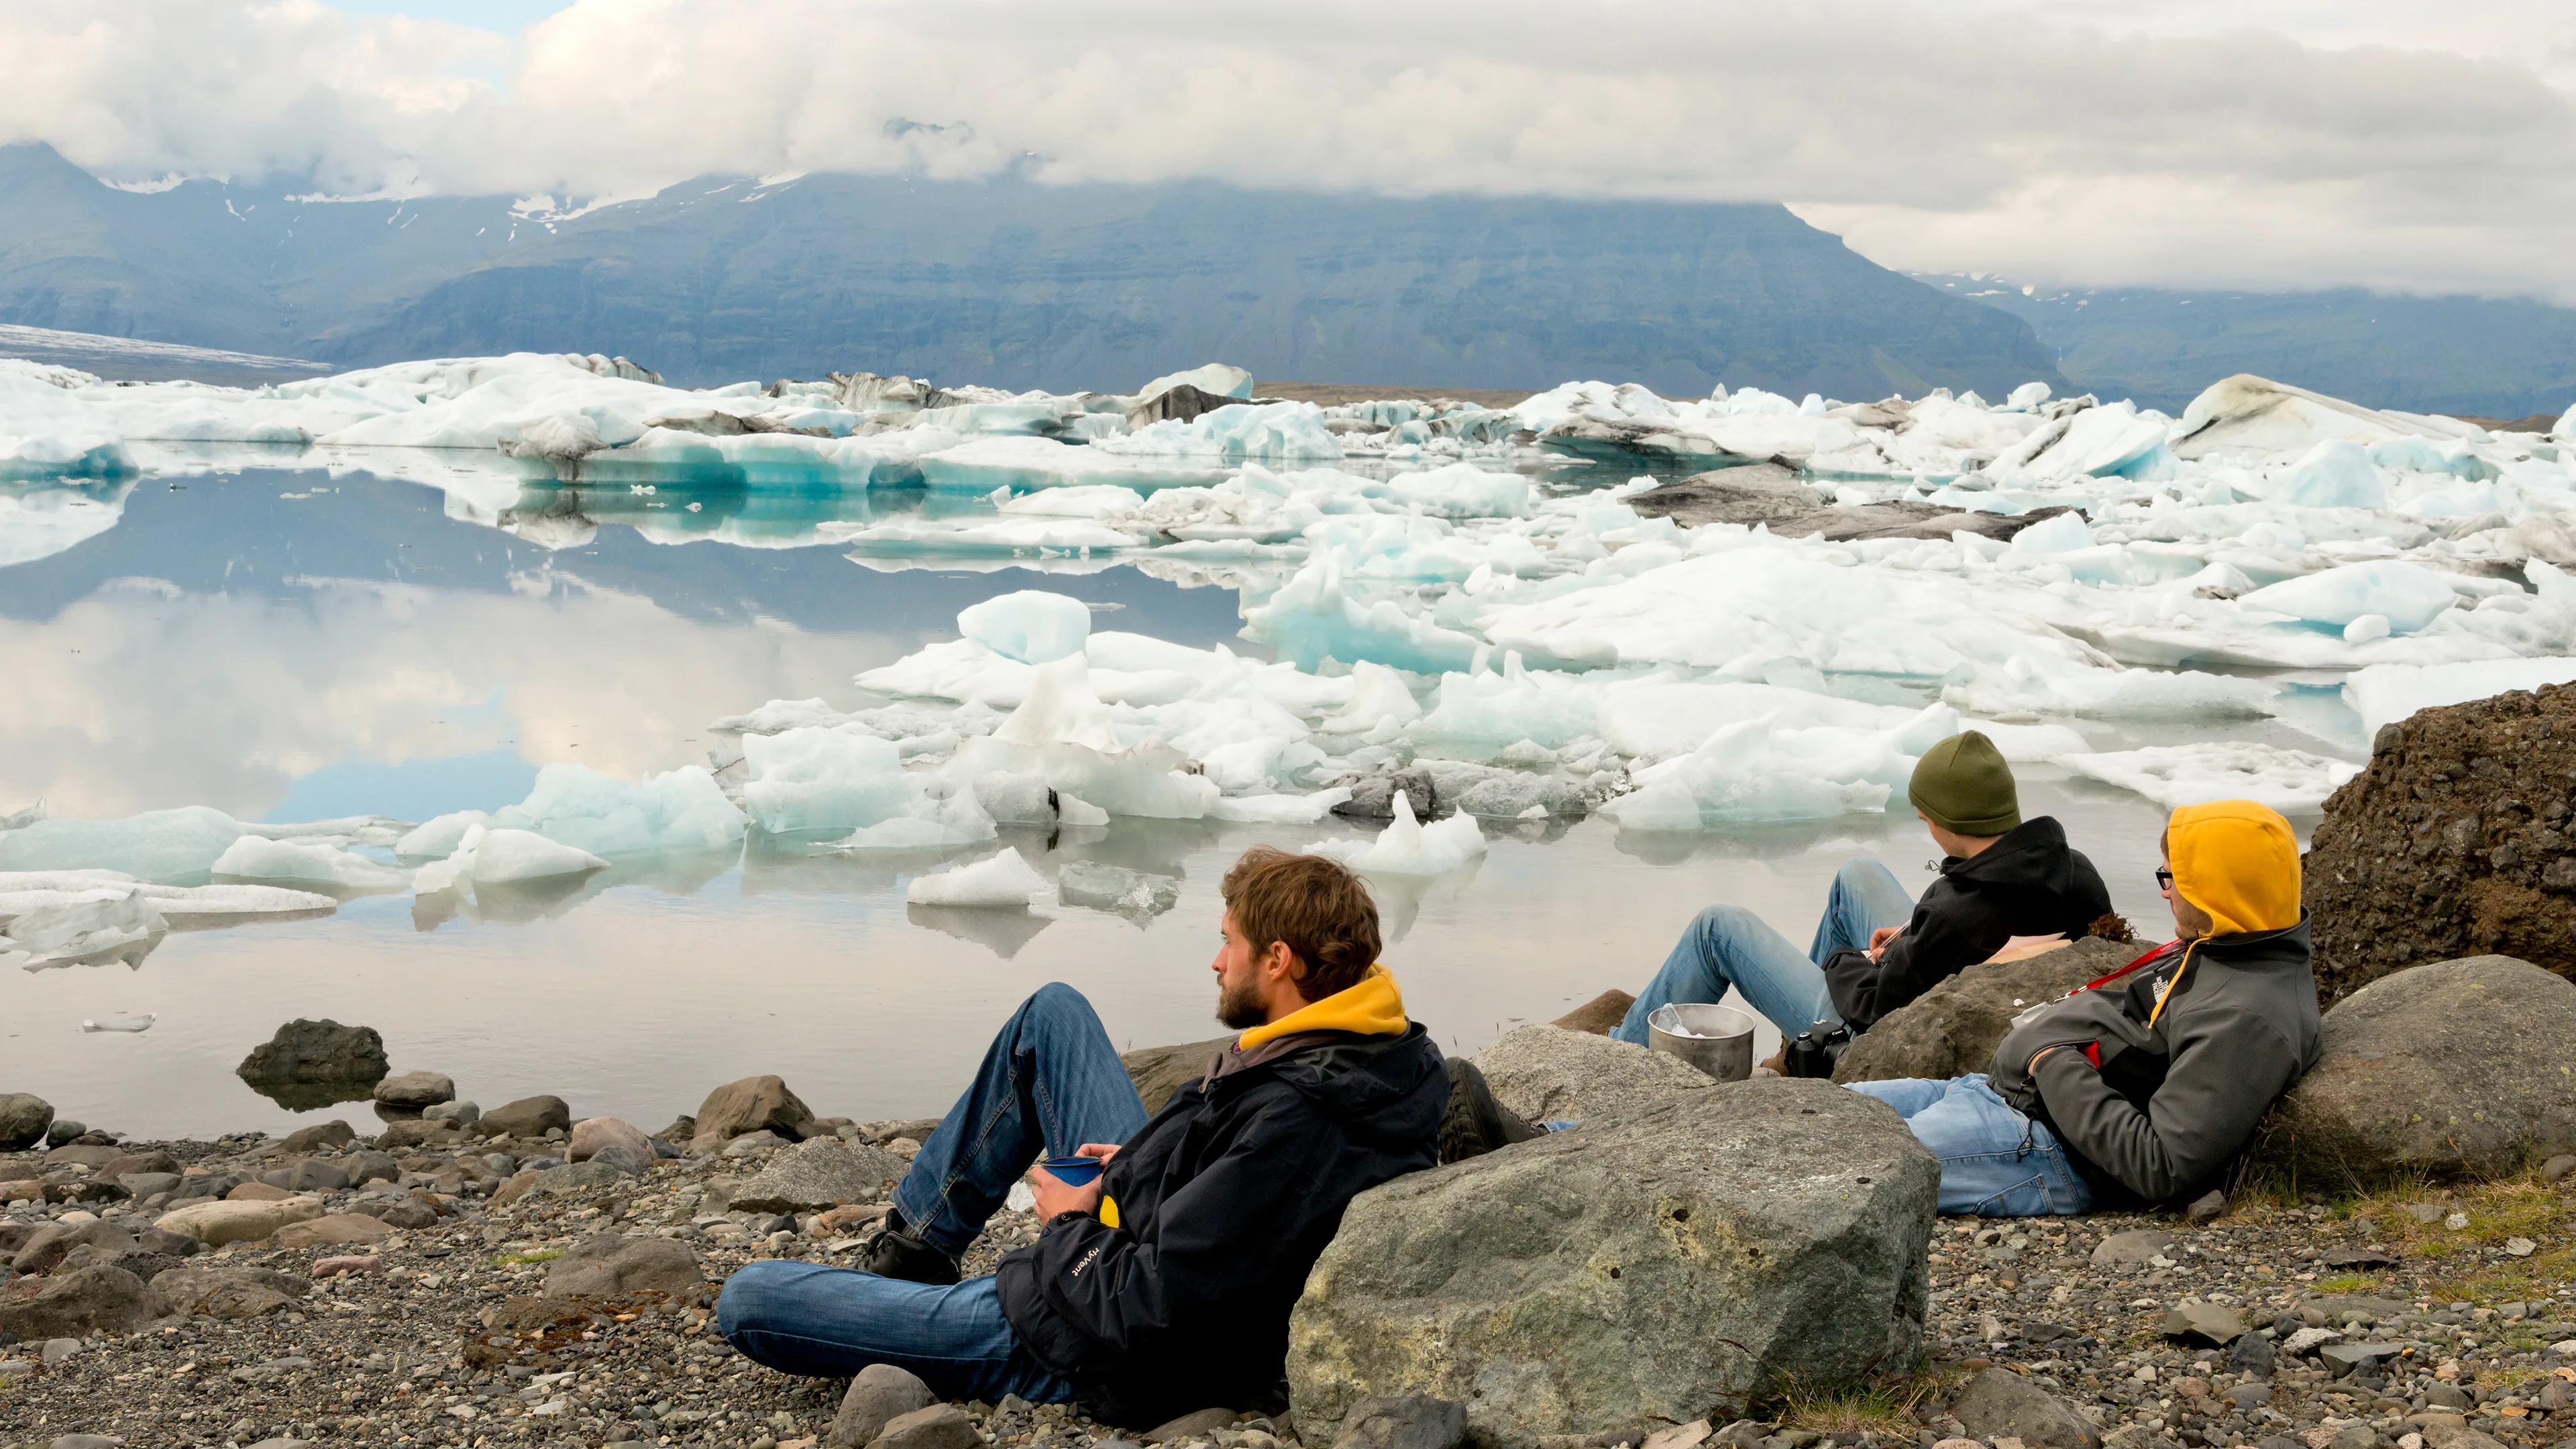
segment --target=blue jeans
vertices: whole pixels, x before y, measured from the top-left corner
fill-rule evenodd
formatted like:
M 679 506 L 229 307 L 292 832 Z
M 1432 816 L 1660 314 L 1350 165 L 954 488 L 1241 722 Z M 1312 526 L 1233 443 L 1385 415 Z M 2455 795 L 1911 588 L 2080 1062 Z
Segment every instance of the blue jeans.
M 1865 949 L 1875 929 L 1905 925 L 1915 904 L 1883 864 L 1873 858 L 1855 858 L 1839 868 L 1809 950 L 1802 956 L 1790 941 L 1742 906 L 1718 905 L 1702 910 L 1611 1036 L 1638 1045 L 1648 1045 L 1647 1018 L 1656 1008 L 1671 1002 L 1721 1003 L 1731 986 L 1787 1036 L 1795 1037 L 1816 1023 L 1840 1024 L 1826 987 L 1822 963 L 1840 948 Z
M 1016 1182 L 1041 1155 L 1069 1156 L 1084 1142 L 1124 1144 L 1147 1120 L 1140 1098 L 1091 1006 L 1074 988 L 1053 982 L 1021 1004 L 989 1047 L 975 1081 L 933 1132 L 894 1193 L 894 1205 L 912 1231 L 953 1258 L 961 1256 Z M 849 1376 L 872 1363 L 891 1363 L 915 1373 L 944 1398 L 994 1401 L 1011 1392 L 1031 1402 L 1069 1402 L 1074 1387 L 1027 1355 L 1003 1314 L 990 1276 L 942 1288 L 890 1279 L 854 1270 L 781 1260 L 750 1263 L 727 1280 L 718 1308 L 719 1329 L 738 1352 L 786 1373 Z
M 1848 1088 L 1888 1103 L 1941 1164 L 1938 1210 L 1946 1214 L 2010 1217 L 2080 1214 L 2091 1208 L 2090 1186 L 2071 1167 L 2067 1153 L 2049 1129 L 2008 1105 L 1993 1090 L 1982 1073 L 1946 1080 L 1904 1079 L 1851 1083 Z

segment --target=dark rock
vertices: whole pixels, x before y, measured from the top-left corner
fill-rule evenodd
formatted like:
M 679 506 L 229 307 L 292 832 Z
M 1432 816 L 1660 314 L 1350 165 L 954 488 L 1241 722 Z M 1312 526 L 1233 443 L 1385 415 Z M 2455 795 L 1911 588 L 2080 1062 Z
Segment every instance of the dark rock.
M 1362 1399 L 1422 1393 L 1466 1404 L 1473 1436 L 1488 1449 L 1535 1449 L 1539 1437 L 1642 1422 L 1674 1405 L 1737 1406 L 1779 1381 L 1848 1382 L 1912 1365 L 1922 1345 L 1938 1165 L 1885 1106 L 1822 1081 L 1768 1079 L 1711 1086 L 1374 1188 L 1354 1199 L 1291 1315 L 1287 1370 L 1300 1439 L 1326 1440 Z
M 2540 1172 L 2544 1181 L 2553 1184 L 2561 1182 L 2576 1171 L 2576 1154 L 2562 1154 L 2550 1157 L 2543 1165 Z
M 2412 968 L 2368 983 L 2325 1014 L 2320 1059 L 2275 1105 L 2258 1135 L 2252 1158 L 2308 1185 L 2372 1184 L 2403 1174 L 2439 1180 L 2504 1176 L 2576 1142 L 2576 1093 L 2566 1085 L 2576 1064 L 2576 983 L 2508 957 L 2485 956 Z
M 41 1098 L 29 1093 L 0 1093 L 0 1151 L 18 1151 L 27 1149 L 44 1140 L 55 1114 L 51 1105 Z
M 298 1193 L 313 1192 L 327 1193 L 343 1190 L 351 1186 L 351 1180 L 346 1170 L 337 1164 L 313 1158 L 301 1158 L 284 1167 L 261 1174 L 261 1181 Z
M 82 1123 L 70 1119 L 56 1118 L 46 1130 L 44 1140 L 49 1147 L 59 1148 L 73 1143 L 87 1134 L 88 1128 Z
M 820 1211 L 845 1204 L 868 1201 L 902 1178 L 910 1165 L 902 1159 L 873 1145 L 824 1138 L 804 1143 L 776 1155 L 732 1195 L 732 1208 L 757 1212 L 796 1213 Z
M 129 1334 L 170 1313 L 169 1305 L 158 1290 L 128 1271 L 108 1266 L 92 1266 L 72 1272 L 34 1278 L 22 1277 L 0 1286 L 0 1333 L 35 1341 L 67 1337 L 80 1338 L 99 1333 Z
M 1457 1449 L 1466 1438 L 1467 1422 L 1463 1405 L 1423 1395 L 1366 1399 L 1352 1406 L 1335 1440 L 1333 1449 Z
M 824 1437 L 824 1449 L 865 1449 L 893 1420 L 938 1402 L 937 1397 L 920 1378 L 905 1370 L 889 1364 L 875 1364 L 861 1370 L 850 1382 L 833 1425 Z
M 717 1151 L 739 1137 L 766 1129 L 787 1140 L 799 1140 L 815 1115 L 776 1074 L 744 1078 L 717 1088 L 709 1094 L 695 1115 L 694 1152 Z
M 1613 988 L 1554 1021 L 1552 1025 L 1568 1030 L 1606 1036 L 1623 1021 L 1636 1000 L 1627 992 Z
M 2224 1189 L 2214 1189 L 2192 1202 L 2186 1210 L 2186 1219 L 2194 1226 L 2201 1226 L 2213 1221 L 2225 1213 L 2227 1201 Z
M 121 1149 L 112 1146 L 96 1145 L 75 1142 L 50 1149 L 44 1160 L 49 1164 L 71 1163 L 95 1169 L 126 1155 Z
M 455 1099 L 453 1079 L 435 1072 L 417 1071 L 385 1077 L 376 1083 L 372 1095 L 374 1101 L 390 1109 L 416 1111 Z
M 2261 1334 L 2248 1334 L 2234 1341 L 2226 1361 L 2227 1371 L 2269 1380 L 2273 1372 L 2275 1361 L 2275 1347 L 2272 1339 Z
M 120 1178 L 129 1174 L 179 1174 L 182 1165 L 166 1151 L 151 1150 L 139 1153 L 124 1153 L 99 1165 L 98 1171 L 101 1176 Z
M 666 1238 L 627 1238 L 609 1233 L 586 1238 L 551 1262 L 544 1294 L 550 1298 L 590 1297 L 621 1298 L 648 1291 L 677 1296 L 695 1296 L 706 1282 L 695 1255 L 683 1244 Z
M 2418 712 L 2383 729 L 2368 767 L 2329 798 L 2301 872 L 2321 989 L 2330 1001 L 2411 966 L 2486 953 L 2516 957 L 2563 976 L 2576 974 L 2576 870 L 2550 874 L 2567 861 L 2565 806 L 2576 771 L 2576 688 L 2554 686 Z
M 373 1028 L 341 1025 L 334 1021 L 297 1019 L 281 1026 L 270 1041 L 254 1049 L 237 1068 L 237 1075 L 253 1085 L 361 1083 L 371 1086 L 386 1075 L 387 1061 L 381 1037 Z
M 551 1130 L 570 1130 L 572 1119 L 568 1106 L 559 1096 L 539 1095 L 514 1101 L 482 1114 L 474 1125 L 477 1132 L 488 1137 L 542 1138 Z
M 2002 1437 L 2017 1437 L 2033 1449 L 2100 1449 L 2100 1432 L 2070 1405 L 2006 1368 L 1989 1368 L 1970 1381 L 1953 1406 L 1952 1413 L 1973 1436 L 1990 1442 Z
M 1780 461 L 1768 460 L 1721 468 L 1662 485 L 1624 500 L 1641 515 L 1668 517 L 1690 528 L 1711 523 L 1766 526 L 1773 535 L 1792 537 L 1820 534 L 1829 541 L 1893 538 L 1947 539 L 1960 530 L 1998 541 L 2008 540 L 2026 527 L 2068 509 L 2054 505 L 2015 515 L 1950 509 L 1934 504 L 1894 502 L 1849 506 L 1834 504 L 1829 490 L 1802 479 Z
M 633 1176 L 621 1163 L 597 1159 L 579 1164 L 562 1164 L 549 1159 L 533 1159 L 493 1193 L 492 1199 L 495 1206 L 507 1206 L 529 1196 L 552 1196 L 615 1183 L 623 1176 Z
M 2340 1342 L 2324 1344 L 2317 1351 L 2318 1358 L 2338 1377 L 2348 1376 L 2358 1370 L 2400 1355 L 2405 1350 L 2402 1344 L 2367 1342 Z
M 1236 1037 L 1230 1036 L 1201 1042 L 1138 1049 L 1124 1053 L 1120 1058 L 1149 1114 L 1159 1111 L 1177 1088 L 1202 1079 L 1215 1058 L 1233 1045 Z
M 1427 821 L 1452 814 L 1455 805 L 1441 796 L 1431 773 L 1419 765 L 1403 770 L 1364 777 L 1351 783 L 1352 798 L 1332 807 L 1332 813 L 1345 818 L 1369 820 L 1391 820 L 1393 816 L 1393 796 L 1401 791 L 1417 820 Z
M 877 1449 L 982 1449 L 983 1441 L 974 1421 L 963 1409 L 955 1405 L 940 1403 L 904 1414 L 890 1421 L 873 1442 Z
M 2321 1260 L 2324 1266 L 2330 1269 L 2353 1271 L 2368 1271 L 2386 1268 L 2395 1265 L 2396 1258 L 2384 1250 L 2368 1247 L 2335 1249 L 2324 1254 Z
M 362 1186 L 371 1181 L 381 1180 L 391 1182 L 399 1181 L 401 1170 L 398 1161 L 388 1153 L 381 1151 L 362 1151 L 350 1155 L 345 1162 L 346 1175 L 351 1184 Z
M 2236 1310 L 2221 1305 L 2203 1302 L 2178 1306 L 2167 1311 L 2160 1330 L 2164 1336 L 2198 1342 L 2211 1346 L 2224 1346 L 2245 1334 L 2245 1325 L 2241 1315 Z
M 1147 1446 L 1180 1442 L 1213 1434 L 1217 1430 L 1231 1427 L 1239 1417 L 1232 1409 L 1212 1407 L 1180 1415 L 1159 1425 L 1140 1436 Z
M 2269 1405 L 2273 1396 L 2273 1388 L 2269 1383 L 2250 1382 L 2238 1385 L 2228 1391 L 2228 1396 L 2240 1412 L 2247 1412 Z M 2268 1368 L 2262 1377 L 2268 1377 Z
M 2174 1248 L 2178 1240 L 2172 1233 L 2154 1229 L 2135 1229 L 2111 1235 L 2092 1250 L 2090 1261 L 2097 1268 L 2144 1265 L 2151 1259 Z
M 118 1223 L 106 1219 L 77 1224 L 50 1223 L 39 1229 L 16 1254 L 10 1265 L 21 1275 L 47 1274 L 78 1246 L 92 1245 L 116 1252 L 134 1249 L 137 1240 Z
M 92 1266 L 110 1266 L 124 1270 L 149 1283 L 163 1272 L 181 1265 L 181 1258 L 174 1255 L 144 1251 L 140 1247 L 120 1250 L 84 1245 L 74 1249 L 64 1257 L 56 1271 L 66 1273 Z
M 284 1310 L 303 1298 L 310 1289 L 309 1281 L 273 1270 L 206 1264 L 190 1264 L 160 1273 L 152 1286 L 166 1299 L 170 1311 L 228 1319 L 249 1319 Z
M 399 1200 L 371 1209 L 361 1207 L 361 1211 L 370 1211 L 389 1227 L 408 1230 L 415 1230 L 434 1226 L 438 1220 L 438 1214 L 432 1205 L 418 1198 L 407 1196 Z
M 1986 1071 L 2013 1018 L 2032 1005 L 2055 999 L 2135 958 L 2144 949 L 2135 944 L 2091 938 L 2014 962 L 1977 964 L 1939 982 L 1914 1001 L 1890 1013 L 1850 1043 L 1837 1062 L 1832 1079 L 1839 1083 L 1916 1078 L 1939 1080 Z
M 462 1141 L 465 1134 L 456 1123 L 429 1120 L 411 1120 L 393 1122 L 374 1139 L 375 1147 L 384 1152 L 413 1147 L 451 1145 Z

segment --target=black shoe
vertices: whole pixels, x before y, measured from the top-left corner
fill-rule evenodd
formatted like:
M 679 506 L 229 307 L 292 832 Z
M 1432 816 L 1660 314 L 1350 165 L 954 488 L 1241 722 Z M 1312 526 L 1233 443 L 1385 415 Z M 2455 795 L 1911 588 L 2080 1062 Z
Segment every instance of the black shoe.
M 935 1286 L 951 1286 L 961 1281 L 957 1263 L 907 1229 L 901 1215 L 890 1213 L 879 1230 L 861 1244 L 855 1264 L 856 1268 L 883 1277 Z
M 1546 1135 L 1542 1129 L 1532 1126 L 1509 1111 L 1493 1095 L 1481 1071 L 1470 1060 L 1449 1059 L 1450 1090 L 1437 1135 L 1438 1160 L 1445 1165 L 1488 1153 L 1501 1147 Z

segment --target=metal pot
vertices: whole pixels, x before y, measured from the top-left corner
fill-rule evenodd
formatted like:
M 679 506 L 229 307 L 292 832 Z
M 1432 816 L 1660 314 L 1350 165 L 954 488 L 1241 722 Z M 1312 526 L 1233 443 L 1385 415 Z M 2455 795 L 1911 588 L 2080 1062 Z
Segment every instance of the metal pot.
M 1754 1062 L 1755 1021 L 1748 1013 L 1723 1005 L 1704 1003 L 1672 1003 L 1654 1009 L 1647 1021 L 1651 1049 L 1673 1055 L 1720 1081 L 1741 1081 L 1750 1079 Z

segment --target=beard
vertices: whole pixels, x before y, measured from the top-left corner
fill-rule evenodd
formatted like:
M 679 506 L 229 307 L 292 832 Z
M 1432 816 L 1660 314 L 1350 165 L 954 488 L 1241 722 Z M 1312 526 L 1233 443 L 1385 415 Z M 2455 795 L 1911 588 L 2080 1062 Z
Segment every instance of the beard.
M 1267 1018 L 1266 1008 L 1253 993 L 1251 982 L 1247 981 L 1238 986 L 1221 980 L 1217 1016 L 1221 1025 L 1233 1030 L 1245 1030 L 1264 1024 Z

